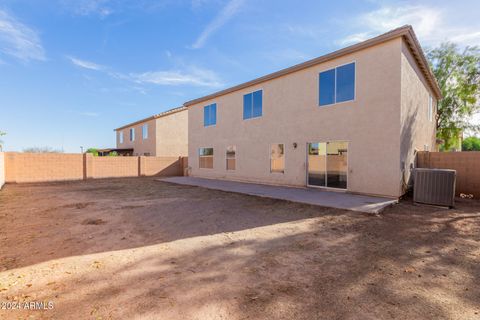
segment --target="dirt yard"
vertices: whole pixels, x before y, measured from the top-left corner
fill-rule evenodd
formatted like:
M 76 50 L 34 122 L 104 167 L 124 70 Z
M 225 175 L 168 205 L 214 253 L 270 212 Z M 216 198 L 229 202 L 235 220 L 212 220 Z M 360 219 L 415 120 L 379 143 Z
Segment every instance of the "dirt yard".
M 2 307 L 11 307 L 14 301 L 26 302 L 45 301 L 45 310 L 0 310 L 0 319 L 332 319 L 480 319 L 480 201 L 462 200 L 455 211 L 415 206 L 407 201 L 388 209 L 379 215 L 370 215 L 158 182 L 151 177 L 64 183 L 8 185 L 0 192 L 0 300 Z

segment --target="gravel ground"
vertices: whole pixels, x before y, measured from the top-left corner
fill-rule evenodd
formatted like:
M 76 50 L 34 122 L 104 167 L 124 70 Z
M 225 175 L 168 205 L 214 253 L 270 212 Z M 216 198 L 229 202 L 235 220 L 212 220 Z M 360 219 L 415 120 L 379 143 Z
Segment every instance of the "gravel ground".
M 459 199 L 457 209 L 450 210 L 414 205 L 407 199 L 377 215 L 371 215 L 165 183 L 149 178 L 134 178 L 61 183 L 9 185 L 0 191 L 0 319 L 468 319 L 480 319 L 480 201 Z M 42 306 L 31 303 L 45 301 L 44 310 L 25 309 Z

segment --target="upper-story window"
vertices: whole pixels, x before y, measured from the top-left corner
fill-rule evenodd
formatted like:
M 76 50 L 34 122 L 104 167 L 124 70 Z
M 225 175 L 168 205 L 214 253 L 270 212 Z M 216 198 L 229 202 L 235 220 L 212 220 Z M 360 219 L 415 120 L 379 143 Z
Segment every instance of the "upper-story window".
M 348 101 L 354 100 L 355 96 L 355 63 L 343 65 L 332 69 L 321 72 L 319 76 L 319 105 L 321 106 Z
M 135 139 L 135 133 L 134 128 L 130 128 L 129 132 L 130 136 L 130 141 L 134 141 Z
M 428 119 L 431 123 L 433 120 L 434 108 L 433 103 L 433 99 L 431 95 L 429 95 L 428 112 Z
M 216 124 L 216 113 L 217 107 L 216 103 L 215 103 L 205 106 L 204 107 L 204 127 L 214 125 Z
M 262 98 L 262 90 L 260 90 L 247 94 L 245 94 L 243 98 L 243 119 L 248 119 L 262 116 L 262 107 L 263 103 Z
M 143 140 L 147 139 L 148 137 L 148 124 L 144 124 L 142 127 L 142 136 Z
M 123 131 L 120 131 L 118 132 L 119 136 L 119 142 L 121 145 L 124 141 L 124 135 Z

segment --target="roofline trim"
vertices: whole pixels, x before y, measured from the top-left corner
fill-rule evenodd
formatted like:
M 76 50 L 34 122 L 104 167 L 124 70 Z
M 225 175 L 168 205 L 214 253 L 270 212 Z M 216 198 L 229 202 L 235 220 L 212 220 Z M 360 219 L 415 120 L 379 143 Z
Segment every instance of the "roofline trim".
M 416 36 L 411 25 L 406 25 L 401 27 L 364 41 L 338 50 L 302 63 L 277 71 L 255 79 L 202 97 L 185 102 L 183 106 L 187 108 L 195 104 L 221 96 L 252 86 L 302 70 L 316 65 L 360 50 L 368 48 L 399 37 L 405 37 L 411 48 L 414 54 L 414 58 L 419 65 L 434 93 L 437 100 L 442 98 L 441 91 L 435 78 L 430 68 Z
M 149 117 L 133 122 L 118 128 L 114 129 L 114 131 L 122 130 L 123 129 L 134 126 L 141 123 L 149 121 L 155 119 L 164 117 L 173 114 L 183 111 L 187 110 L 187 107 L 183 106 L 175 108 L 163 112 L 158 114 L 153 115 Z

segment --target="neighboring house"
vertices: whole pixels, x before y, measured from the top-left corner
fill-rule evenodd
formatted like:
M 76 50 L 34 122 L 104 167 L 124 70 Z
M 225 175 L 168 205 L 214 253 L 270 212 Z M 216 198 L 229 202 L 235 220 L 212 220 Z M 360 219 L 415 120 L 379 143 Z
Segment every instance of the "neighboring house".
M 435 148 L 435 119 L 437 100 L 441 98 L 441 93 L 411 26 L 405 26 L 379 36 L 320 57 L 207 96 L 184 103 L 188 109 L 189 172 L 190 176 L 283 185 L 331 188 L 357 193 L 397 197 L 403 194 L 415 161 L 415 151 Z
M 157 156 L 161 157 L 176 156 L 187 156 L 188 152 L 188 111 L 186 107 L 178 107 L 129 124 L 116 129 L 117 149 L 115 151 L 122 150 L 135 156 Z

